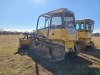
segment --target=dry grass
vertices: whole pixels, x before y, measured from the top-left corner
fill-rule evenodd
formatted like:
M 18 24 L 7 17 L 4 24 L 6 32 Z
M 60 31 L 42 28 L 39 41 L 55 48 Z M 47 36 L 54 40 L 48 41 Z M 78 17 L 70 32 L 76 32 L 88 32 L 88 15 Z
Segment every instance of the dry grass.
M 32 75 L 36 75 L 35 64 L 31 58 L 26 55 L 27 56 L 22 56 L 18 54 L 14 54 L 18 51 L 19 42 L 19 38 L 23 36 L 17 35 L 0 35 L 0 75 L 29 75 L 27 74 Z M 45 73 L 44 71 L 43 73 Z
M 100 49 L 100 37 L 94 37 L 93 36 L 92 41 L 94 41 L 95 46 Z
M 53 68 L 55 69 L 49 68 L 54 65 L 52 63 L 48 68 L 46 64 L 50 62 L 47 62 L 47 61 L 43 59 L 43 60 L 38 58 L 38 62 L 37 64 L 37 60 L 33 58 L 30 54 L 20 55 L 22 54 L 15 54 L 18 50 L 18 45 L 19 41 L 18 39 L 23 36 L 19 35 L 0 35 L 0 75 L 54 75 L 52 74 L 57 75 L 90 75 L 88 74 L 95 75 L 100 75 L 100 69 L 99 71 L 100 67 L 100 37 L 93 37 L 93 39 L 92 39 L 95 43 L 95 47 L 96 45 L 97 49 L 90 51 L 84 52 L 79 55 L 80 56 L 73 59 L 68 60 L 66 64 L 66 62 L 63 64 L 59 64 L 61 65 L 57 64 L 59 65 L 59 69 Z

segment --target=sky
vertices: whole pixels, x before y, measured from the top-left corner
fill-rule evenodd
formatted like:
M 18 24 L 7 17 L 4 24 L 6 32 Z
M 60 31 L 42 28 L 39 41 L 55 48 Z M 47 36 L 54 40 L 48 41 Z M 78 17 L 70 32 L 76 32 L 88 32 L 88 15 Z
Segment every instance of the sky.
M 50 11 L 61 8 L 66 8 L 74 12 L 75 16 L 75 18 L 76 20 L 81 19 L 93 19 L 95 22 L 94 27 L 94 31 L 96 32 L 100 32 L 100 0 L 0 0 L 0 28 L 3 28 L 5 30 L 11 30 L 15 31 L 19 30 L 20 31 L 31 31 L 36 29 L 36 24 L 38 16 L 49 11 Z

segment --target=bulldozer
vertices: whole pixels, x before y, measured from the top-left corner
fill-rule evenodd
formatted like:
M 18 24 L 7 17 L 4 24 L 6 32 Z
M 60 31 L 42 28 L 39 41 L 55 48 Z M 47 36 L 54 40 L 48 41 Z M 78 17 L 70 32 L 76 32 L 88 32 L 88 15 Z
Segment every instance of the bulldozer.
M 87 47 L 89 47 L 94 48 L 94 44 L 92 40 L 91 42 L 92 37 L 92 33 L 94 28 L 94 21 L 90 19 L 84 19 L 82 20 L 76 20 L 75 23 L 76 23 L 75 26 L 76 29 L 78 34 L 78 41 L 77 41 L 80 46 L 81 50 L 83 50 Z
M 60 9 L 59 9 L 45 13 L 39 16 L 37 20 L 36 31 L 32 33 L 34 34 L 29 35 L 25 35 L 25 37 L 20 39 L 19 42 L 20 42 L 19 46 L 20 44 L 19 48 L 23 48 L 28 47 L 30 51 L 31 50 L 36 54 L 53 62 L 55 62 L 63 60 L 65 58 L 66 54 L 71 53 L 69 54 L 76 55 L 80 53 L 80 47 L 77 42 L 76 44 L 77 38 L 77 32 L 74 26 L 75 24 L 75 20 L 74 13 L 66 8 L 62 8 Z

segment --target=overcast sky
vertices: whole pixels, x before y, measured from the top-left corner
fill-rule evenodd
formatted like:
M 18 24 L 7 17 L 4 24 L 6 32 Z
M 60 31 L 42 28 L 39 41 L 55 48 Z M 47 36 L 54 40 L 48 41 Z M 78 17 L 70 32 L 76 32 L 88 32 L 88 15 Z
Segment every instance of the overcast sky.
M 94 20 L 95 22 L 95 31 L 100 30 L 100 0 L 0 0 L 0 28 L 3 28 L 5 30 L 25 30 L 32 31 L 36 26 L 36 22 L 39 15 L 46 12 L 57 9 L 62 8 L 67 8 L 75 13 L 75 19 L 85 19 L 89 18 Z

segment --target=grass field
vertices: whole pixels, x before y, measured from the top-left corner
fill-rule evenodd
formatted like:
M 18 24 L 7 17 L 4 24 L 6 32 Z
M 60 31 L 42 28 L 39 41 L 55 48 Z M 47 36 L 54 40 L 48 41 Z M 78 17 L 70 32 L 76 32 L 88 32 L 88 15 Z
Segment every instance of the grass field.
M 23 36 L 20 35 L 0 35 L 0 75 L 100 75 L 100 37 L 93 37 L 92 41 L 93 40 L 94 41 L 96 48 L 97 49 L 88 49 L 84 51 L 77 56 L 71 59 L 66 59 L 62 62 L 54 63 L 48 61 L 38 56 L 37 56 L 33 53 L 27 50 L 18 51 L 20 50 L 18 50 L 19 42 L 19 38 Z

